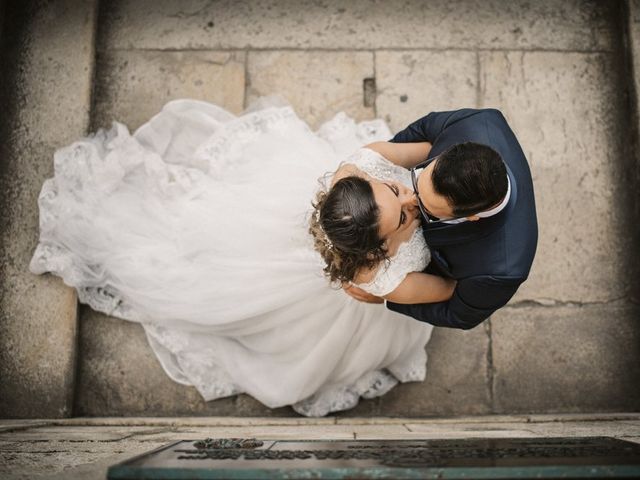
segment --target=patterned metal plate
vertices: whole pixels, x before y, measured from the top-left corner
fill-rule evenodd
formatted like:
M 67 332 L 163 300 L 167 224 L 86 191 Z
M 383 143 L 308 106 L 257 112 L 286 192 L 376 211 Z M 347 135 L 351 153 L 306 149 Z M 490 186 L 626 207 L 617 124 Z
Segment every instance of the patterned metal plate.
M 111 467 L 108 473 L 109 480 L 154 478 L 171 479 L 212 479 L 313 478 L 317 479 L 368 478 L 439 478 L 443 479 L 496 478 L 640 478 L 640 445 L 607 437 L 580 438 L 478 439 L 444 440 L 309 441 L 294 440 L 214 439 L 178 441 Z

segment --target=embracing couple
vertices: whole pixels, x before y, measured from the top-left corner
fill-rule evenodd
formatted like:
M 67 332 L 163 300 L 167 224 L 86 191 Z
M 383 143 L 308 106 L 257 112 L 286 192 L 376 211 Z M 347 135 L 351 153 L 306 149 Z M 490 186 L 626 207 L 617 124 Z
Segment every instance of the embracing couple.
M 272 408 L 291 405 L 299 414 L 317 416 L 354 407 L 360 399 L 383 395 L 399 382 L 422 381 L 426 374 L 426 346 L 434 326 L 471 329 L 506 304 L 529 274 L 537 243 L 537 225 L 532 180 L 525 156 L 501 112 L 489 108 L 430 113 L 392 137 L 383 120 L 357 123 L 341 112 L 314 131 L 287 105 L 264 102 L 237 116 L 212 103 L 177 99 L 132 134 L 120 123 L 55 152 L 55 176 L 44 183 L 40 197 L 40 241 L 29 267 L 35 273 L 52 272 L 77 289 L 80 301 L 110 315 L 140 323 L 163 368 L 174 381 L 195 386 L 206 401 L 245 392 Z

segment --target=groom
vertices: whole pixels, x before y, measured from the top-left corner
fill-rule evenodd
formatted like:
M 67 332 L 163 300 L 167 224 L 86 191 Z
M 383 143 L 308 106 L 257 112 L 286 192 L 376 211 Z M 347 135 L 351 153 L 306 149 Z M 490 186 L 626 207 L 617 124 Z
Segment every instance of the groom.
M 437 326 L 466 329 L 475 327 L 508 302 L 528 276 L 537 246 L 537 221 L 531 173 L 522 149 L 502 114 L 496 109 L 464 109 L 450 112 L 433 112 L 411 124 L 392 138 L 391 142 L 402 143 L 429 142 L 431 146 L 427 159 L 412 168 L 412 179 L 422 217 L 423 232 L 431 251 L 431 261 L 425 272 L 457 279 L 457 284 L 452 298 L 446 302 L 408 305 L 386 302 L 389 309 Z M 358 300 L 373 303 L 382 301 L 354 286 L 345 291 Z M 483 196 L 476 210 L 472 202 L 465 205 L 465 197 L 470 190 L 477 196 Z

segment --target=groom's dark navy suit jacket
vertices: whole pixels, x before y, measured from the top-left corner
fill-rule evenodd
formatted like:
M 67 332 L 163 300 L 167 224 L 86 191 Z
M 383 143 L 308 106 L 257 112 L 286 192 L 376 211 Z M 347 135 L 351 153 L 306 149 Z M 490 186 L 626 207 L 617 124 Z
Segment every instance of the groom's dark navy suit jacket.
M 505 208 L 496 215 L 473 222 L 427 225 L 423 221 L 423 232 L 432 252 L 432 260 L 425 271 L 454 278 L 459 282 L 452 297 L 448 302 L 406 305 L 387 302 L 387 308 L 437 326 L 468 329 L 476 326 L 509 301 L 521 283 L 527 279 L 536 250 L 538 232 L 533 188 L 530 170 L 523 152 L 514 134 L 501 113 L 494 109 L 465 109 L 449 112 L 434 112 L 416 121 L 393 137 L 392 142 L 430 142 L 432 146 L 428 158 L 434 158 L 452 145 L 469 141 L 488 145 L 498 152 L 506 164 L 511 186 L 510 200 Z

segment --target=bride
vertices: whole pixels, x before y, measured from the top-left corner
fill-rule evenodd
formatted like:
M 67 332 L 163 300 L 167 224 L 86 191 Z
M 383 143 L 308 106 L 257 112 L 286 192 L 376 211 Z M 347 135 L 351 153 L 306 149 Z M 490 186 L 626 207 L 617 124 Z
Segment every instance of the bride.
M 165 372 L 176 382 L 195 386 L 206 401 L 245 392 L 272 408 L 289 405 L 301 415 L 318 416 L 354 407 L 360 399 L 383 395 L 399 382 L 422 381 L 426 373 L 425 349 L 433 327 L 376 305 L 357 302 L 339 287 L 348 283 L 398 303 L 440 302 L 451 297 L 453 283 L 422 272 L 430 257 L 421 231 L 409 171 L 391 162 L 406 155 L 423 155 L 420 144 L 387 144 L 391 134 L 383 120 L 356 123 L 342 112 L 313 132 L 289 105 L 273 97 L 264 97 L 238 117 L 215 105 L 195 100 L 174 100 L 132 135 L 119 122 L 54 153 L 54 177 L 45 181 L 39 197 L 40 238 L 29 267 L 34 274 L 53 273 L 77 289 L 79 300 L 106 314 L 140 323 Z

